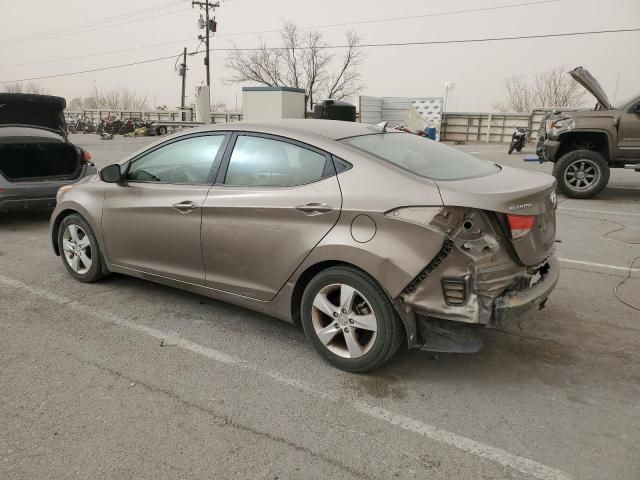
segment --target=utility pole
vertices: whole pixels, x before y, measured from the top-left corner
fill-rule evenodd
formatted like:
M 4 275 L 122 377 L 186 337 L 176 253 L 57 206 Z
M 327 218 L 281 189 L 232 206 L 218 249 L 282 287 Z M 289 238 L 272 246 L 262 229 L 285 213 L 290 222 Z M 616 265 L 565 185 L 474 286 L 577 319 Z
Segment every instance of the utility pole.
M 210 36 L 217 31 L 217 24 L 215 17 L 211 20 L 210 13 L 220 6 L 219 2 L 212 3 L 208 0 L 203 1 L 193 1 L 192 3 L 192 7 L 196 5 L 205 10 L 205 18 L 204 23 L 205 33 L 204 39 L 202 36 L 198 36 L 199 40 L 204 40 L 206 49 L 204 62 L 206 69 L 206 83 L 209 88 L 211 84 L 210 71 Z M 202 18 L 201 20 L 201 29 L 202 27 Z
M 183 52 L 183 62 L 180 68 L 180 74 L 182 78 L 181 99 L 181 109 L 184 110 L 185 106 L 186 97 L 185 93 L 186 83 L 187 61 L 187 49 L 188 48 L 184 47 Z

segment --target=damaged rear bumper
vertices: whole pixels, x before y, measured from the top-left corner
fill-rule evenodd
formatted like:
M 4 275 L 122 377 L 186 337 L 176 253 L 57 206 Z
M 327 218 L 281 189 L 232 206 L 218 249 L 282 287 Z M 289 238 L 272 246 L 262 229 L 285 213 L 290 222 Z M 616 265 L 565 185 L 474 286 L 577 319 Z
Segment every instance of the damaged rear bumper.
M 542 267 L 545 271 L 536 284 L 528 288 L 517 290 L 512 290 L 497 298 L 494 304 L 492 319 L 492 326 L 501 324 L 504 322 L 520 316 L 534 307 L 543 308 L 547 299 L 559 280 L 560 272 L 560 267 L 558 259 L 554 256 L 551 256 Z

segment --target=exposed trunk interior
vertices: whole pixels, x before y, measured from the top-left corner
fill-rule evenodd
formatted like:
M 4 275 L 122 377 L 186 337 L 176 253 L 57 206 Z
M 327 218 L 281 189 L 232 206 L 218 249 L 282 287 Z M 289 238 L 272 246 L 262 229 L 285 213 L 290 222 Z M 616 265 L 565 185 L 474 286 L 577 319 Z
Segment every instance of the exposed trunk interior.
M 72 145 L 65 143 L 44 143 L 28 143 L 0 144 L 0 174 L 10 181 L 15 182 L 23 181 L 56 180 L 74 179 L 80 174 L 81 164 L 78 152 Z

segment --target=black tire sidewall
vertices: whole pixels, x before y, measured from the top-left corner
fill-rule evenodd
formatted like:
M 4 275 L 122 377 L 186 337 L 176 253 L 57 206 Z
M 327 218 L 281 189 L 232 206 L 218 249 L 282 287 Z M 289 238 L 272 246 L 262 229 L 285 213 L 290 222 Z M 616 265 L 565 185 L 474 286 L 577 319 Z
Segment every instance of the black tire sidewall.
M 597 152 L 589 150 L 574 150 L 563 155 L 554 165 L 553 174 L 557 181 L 559 191 L 570 198 L 584 199 L 591 198 L 598 194 L 605 188 L 608 183 L 610 175 L 610 169 L 608 164 L 604 157 Z M 571 188 L 567 183 L 565 179 L 565 174 L 568 167 L 574 162 L 582 159 L 589 160 L 597 165 L 600 173 L 598 180 L 590 189 L 582 191 L 577 191 Z
M 78 214 L 73 214 L 64 218 L 60 224 L 57 236 L 59 250 L 61 259 L 67 271 L 77 280 L 88 283 L 96 281 L 103 277 L 102 269 L 101 254 L 97 240 L 91 228 L 84 218 Z M 90 242 L 92 258 L 91 267 L 85 274 L 80 274 L 74 271 L 68 263 L 63 251 L 63 234 L 66 228 L 72 224 L 79 225 L 89 238 Z
M 362 272 L 354 269 L 343 267 L 334 267 L 320 273 L 309 282 L 303 294 L 301 305 L 301 320 L 305 333 L 315 350 L 329 363 L 341 369 L 356 373 L 362 373 L 379 367 L 397 350 L 399 320 L 387 295 L 375 281 Z M 364 295 L 372 307 L 378 323 L 376 339 L 371 350 L 361 357 L 354 359 L 343 358 L 329 351 L 317 337 L 312 323 L 311 314 L 313 301 L 318 292 L 325 286 L 338 283 L 347 284 L 359 291 Z

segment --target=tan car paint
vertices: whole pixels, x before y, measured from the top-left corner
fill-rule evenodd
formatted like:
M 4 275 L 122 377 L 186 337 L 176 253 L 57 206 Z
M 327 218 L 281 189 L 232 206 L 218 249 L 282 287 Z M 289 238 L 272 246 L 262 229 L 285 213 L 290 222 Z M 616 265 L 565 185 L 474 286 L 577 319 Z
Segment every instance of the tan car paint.
M 479 208 L 508 213 L 510 203 L 532 202 L 531 212 L 542 213 L 554 208 L 543 200 L 553 188 L 553 178 L 505 170 L 504 175 L 514 183 L 495 175 L 472 181 L 453 182 L 441 192 L 435 182 L 404 171 L 338 142 L 333 139 L 374 132 L 364 125 L 310 120 L 251 125 L 240 123 L 191 130 L 175 137 L 206 131 L 253 131 L 291 138 L 334 154 L 354 165 L 337 176 L 300 188 L 290 188 L 284 196 L 278 189 L 252 189 L 256 198 L 246 197 L 238 187 L 212 186 L 205 200 L 202 186 L 188 192 L 185 188 L 146 184 L 139 194 L 133 185 L 94 183 L 70 190 L 63 195 L 52 217 L 52 237 L 55 245 L 56 226 L 67 212 L 76 208 L 89 222 L 98 238 L 107 269 L 184 289 L 256 310 L 289 321 L 296 320 L 301 281 L 308 279 L 306 274 L 326 262 L 344 262 L 360 267 L 376 279 L 394 302 L 404 321 L 410 347 L 416 345 L 415 313 L 481 324 L 490 323 L 492 302 L 528 270 L 513 253 L 506 238 Z M 468 275 L 471 295 L 466 307 L 451 307 L 443 302 L 439 280 L 449 275 Z M 439 252 L 447 238 L 455 243 L 452 251 L 434 273 L 409 294 L 405 289 Z M 170 203 L 195 198 L 202 199 L 202 271 L 198 264 L 198 214 L 172 212 Z M 435 212 L 428 224 L 394 218 L 392 210 L 407 206 L 430 207 Z M 364 213 L 375 222 L 375 235 L 365 243 L 354 240 L 351 229 L 353 220 Z M 336 207 L 329 213 L 310 217 L 292 207 L 314 201 Z M 102 199 L 106 195 L 113 210 L 102 214 Z M 535 260 L 552 255 L 552 246 L 542 252 L 535 252 Z M 460 228 L 467 218 L 475 222 L 470 232 Z M 484 200 L 493 190 L 499 191 L 493 200 Z M 133 218 L 126 216 L 127 201 L 133 212 Z M 234 218 L 243 214 L 242 224 Z M 531 190 L 521 184 L 527 181 Z

